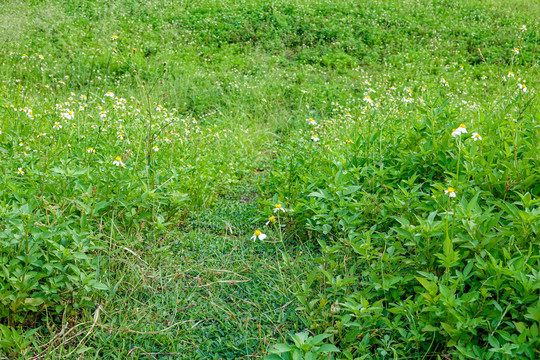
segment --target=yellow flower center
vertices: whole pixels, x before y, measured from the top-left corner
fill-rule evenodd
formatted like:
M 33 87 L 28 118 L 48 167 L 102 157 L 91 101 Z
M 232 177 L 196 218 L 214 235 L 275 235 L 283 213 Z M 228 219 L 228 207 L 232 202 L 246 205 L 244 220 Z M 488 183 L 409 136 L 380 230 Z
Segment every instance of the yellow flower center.
M 121 157 L 117 157 L 116 156 L 115 161 L 120 162 L 121 161 Z
M 467 127 L 463 124 L 462 124 L 458 127 L 463 128 Z
M 281 204 L 277 203 L 279 204 L 275 204 L 275 208 L 279 209 L 280 207 L 281 209 Z
M 270 222 L 274 222 L 275 221 L 275 217 L 273 216 L 272 216 L 268 219 Z
M 446 190 L 450 193 L 451 193 L 455 192 L 454 188 L 450 187 Z
M 256 230 L 254 234 L 254 235 L 258 237 L 259 236 L 261 235 L 261 231 L 260 230 Z

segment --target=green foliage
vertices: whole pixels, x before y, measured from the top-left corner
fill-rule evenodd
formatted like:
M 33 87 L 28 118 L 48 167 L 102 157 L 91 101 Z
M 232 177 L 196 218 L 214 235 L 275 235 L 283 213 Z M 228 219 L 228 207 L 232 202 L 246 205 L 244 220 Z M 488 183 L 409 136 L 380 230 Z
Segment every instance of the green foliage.
M 537 149 L 529 144 L 540 142 L 536 120 L 540 110 L 534 97 L 509 94 L 502 101 L 506 106 L 493 109 L 489 103 L 480 111 L 482 122 L 468 121 L 463 127 L 482 136 L 455 133 L 464 117 L 449 100 L 426 101 L 409 108 L 408 127 L 403 127 L 401 122 L 386 122 L 384 114 L 405 112 L 404 106 L 390 96 L 380 97 L 374 111 L 365 111 L 364 105 L 346 110 L 294 134 L 277 154 L 276 167 L 265 184 L 265 191 L 287 202 L 294 210 L 290 232 L 319 244 L 322 255 L 315 261 L 319 264 L 297 296 L 313 330 L 333 334 L 334 343 L 343 351 L 343 359 L 380 358 L 402 355 L 424 356 L 451 353 L 458 357 L 495 359 L 507 357 L 535 359 L 540 341 L 536 316 L 540 286 L 538 279 L 540 232 L 540 176 Z M 428 87 L 422 97 L 431 98 Z
M 108 288 L 96 280 L 95 268 L 98 266 L 99 258 L 87 255 L 98 250 L 91 233 L 80 229 L 77 218 L 73 217 L 62 219 L 59 215 L 51 225 L 44 224 L 48 221 L 46 214 L 38 209 L 36 201 L 31 200 L 19 206 L 14 201 L 3 209 L 2 231 L 0 235 L 0 258 L 2 262 L 2 272 L 0 272 L 0 320 L 6 320 L 10 325 L 22 322 L 35 323 L 36 317 L 30 315 L 46 308 L 52 316 L 63 314 L 67 307 L 74 310 L 84 305 L 92 304 L 91 299 L 83 296 L 95 290 L 104 290 Z
M 202 359 L 261 358 L 273 347 L 268 358 L 477 358 L 482 359 L 537 358 L 539 345 L 539 165 L 538 48 L 540 8 L 527 0 L 300 1 L 296 0 L 64 1 L 4 2 L 0 4 L 0 247 L 0 358 L 117 358 L 140 357 Z M 461 123 L 469 133 L 456 135 Z
M 293 346 L 285 344 L 276 344 L 270 351 L 270 355 L 266 356 L 264 360 L 305 360 L 328 359 L 333 359 L 332 353 L 338 353 L 339 349 L 331 344 L 325 344 L 324 340 L 333 335 L 330 334 L 323 334 L 315 336 L 310 336 L 308 332 L 305 331 L 300 333 L 291 334 L 291 339 L 295 342 Z
M 23 335 L 17 331 L 6 326 L 0 324 L 0 347 L 10 358 L 14 358 L 21 357 L 28 353 L 29 347 L 32 341 L 32 335 L 38 330 L 36 329 L 25 332 Z

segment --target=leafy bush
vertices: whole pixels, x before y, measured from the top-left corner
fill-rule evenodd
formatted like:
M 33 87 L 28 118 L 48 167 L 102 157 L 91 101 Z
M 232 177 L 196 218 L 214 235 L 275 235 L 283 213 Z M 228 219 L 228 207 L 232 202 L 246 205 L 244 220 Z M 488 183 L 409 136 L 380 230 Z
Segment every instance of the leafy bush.
M 0 256 L 2 267 L 0 274 L 0 319 L 12 324 L 22 323 L 33 324 L 38 321 L 37 312 L 45 308 L 52 316 L 61 315 L 68 309 L 75 309 L 84 305 L 93 305 L 91 299 L 84 296 L 95 290 L 105 290 L 107 287 L 97 281 L 95 272 L 100 259 L 86 253 L 98 250 L 90 233 L 81 229 L 75 216 L 64 219 L 60 213 L 46 214 L 39 208 L 36 200 L 30 200 L 21 204 L 14 199 L 2 208 L 2 218 L 0 238 Z
M 306 234 L 320 245 L 319 266 L 305 283 L 297 297 L 312 329 L 329 335 L 342 351 L 344 359 L 382 358 L 415 354 L 421 356 L 451 353 L 458 357 L 496 359 L 506 357 L 532 359 L 538 357 L 540 289 L 539 257 L 540 233 L 540 164 L 533 144 L 540 141 L 536 120 L 539 109 L 528 107 L 533 98 L 519 96 L 506 99 L 505 107 L 481 116 L 485 121 L 464 125 L 468 134 L 456 134 L 460 120 L 454 119 L 454 109 L 449 101 L 426 103 L 411 111 L 408 122 L 413 125 L 404 128 L 401 122 L 385 122 L 382 114 L 395 112 L 396 102 L 380 98 L 381 108 L 363 116 L 361 108 L 325 121 L 306 131 L 299 131 L 278 153 L 275 170 L 267 183 L 265 191 L 287 201 L 294 210 L 295 225 L 288 230 L 303 239 Z M 343 138 L 348 134 L 355 134 L 352 139 Z

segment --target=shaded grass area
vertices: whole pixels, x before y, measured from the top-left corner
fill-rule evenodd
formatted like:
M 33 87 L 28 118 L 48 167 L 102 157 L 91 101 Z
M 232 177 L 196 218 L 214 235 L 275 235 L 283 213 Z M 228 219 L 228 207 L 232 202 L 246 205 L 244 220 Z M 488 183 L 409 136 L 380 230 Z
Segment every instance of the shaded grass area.
M 293 268 L 282 268 L 273 248 L 248 240 L 252 231 L 252 220 L 256 215 L 257 208 L 253 198 L 245 199 L 252 194 L 248 192 L 217 200 L 214 207 L 194 213 L 187 222 L 188 226 L 180 226 L 177 231 L 168 232 L 165 239 L 126 238 L 121 234 L 115 234 L 109 239 L 112 247 L 104 256 L 105 268 L 101 269 L 103 281 L 111 287 L 100 303 L 100 327 L 91 330 L 91 335 L 80 344 L 81 337 L 47 355 L 53 357 L 65 355 L 72 349 L 84 350 L 86 358 L 122 359 L 128 357 L 156 356 L 160 358 L 210 359 L 237 358 L 247 359 L 260 357 L 271 343 L 283 338 L 290 330 L 301 330 L 303 322 L 295 311 L 296 301 L 292 293 L 296 291 L 310 261 L 309 250 L 297 249 Z

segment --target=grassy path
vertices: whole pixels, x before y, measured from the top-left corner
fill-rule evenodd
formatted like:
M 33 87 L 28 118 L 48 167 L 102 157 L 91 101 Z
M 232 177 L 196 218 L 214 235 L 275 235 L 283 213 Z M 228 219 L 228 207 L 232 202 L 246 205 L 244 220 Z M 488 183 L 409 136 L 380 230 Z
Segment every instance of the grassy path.
M 164 239 L 123 238 L 122 234 L 112 234 L 114 246 L 108 254 L 109 262 L 115 267 L 102 269 L 104 280 L 111 288 L 100 308 L 98 326 L 94 328 L 89 324 L 82 328 L 88 331 L 88 337 L 76 337 L 68 348 L 77 349 L 77 353 L 86 349 L 85 358 L 121 359 L 129 357 L 140 358 L 231 359 L 248 359 L 260 357 L 269 345 L 284 339 L 289 331 L 302 329 L 302 321 L 295 312 L 296 302 L 293 293 L 301 285 L 299 280 L 310 267 L 310 257 L 306 249 L 294 249 L 292 268 L 285 268 L 281 258 L 277 257 L 273 246 L 249 240 L 253 231 L 252 221 L 257 215 L 256 199 L 248 188 L 215 201 L 214 206 L 194 214 Z M 65 355 L 68 350 L 50 353 L 51 357 Z

